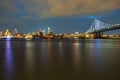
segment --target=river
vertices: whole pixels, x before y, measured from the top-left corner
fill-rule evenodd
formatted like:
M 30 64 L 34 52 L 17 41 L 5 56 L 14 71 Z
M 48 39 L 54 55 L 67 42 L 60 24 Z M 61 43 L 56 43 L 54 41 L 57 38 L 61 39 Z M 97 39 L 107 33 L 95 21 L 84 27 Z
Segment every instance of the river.
M 115 40 L 103 39 L 105 40 L 99 39 L 92 40 L 86 39 L 87 40 L 81 39 L 79 40 L 0 40 L 0 80 L 120 80 L 120 75 L 119 77 L 120 69 L 120 40 Z

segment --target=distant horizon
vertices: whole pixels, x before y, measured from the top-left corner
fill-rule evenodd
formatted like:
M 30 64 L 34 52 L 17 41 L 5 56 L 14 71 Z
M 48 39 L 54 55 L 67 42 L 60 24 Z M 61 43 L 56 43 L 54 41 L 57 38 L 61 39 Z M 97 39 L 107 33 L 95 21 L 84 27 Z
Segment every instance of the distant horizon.
M 24 33 L 31 33 L 39 31 L 41 31 L 45 30 L 46 34 L 47 32 L 47 28 L 49 27 L 45 26 L 43 27 L 45 28 L 41 28 L 37 30 L 29 32 L 29 31 L 24 31 L 24 32 L 19 30 L 17 27 L 13 27 L 11 28 L 9 27 L 5 28 L 5 26 L 3 30 L 0 30 L 0 31 L 5 32 L 6 29 L 9 29 L 11 31 L 9 32 L 14 32 L 14 29 L 17 29 L 19 31 L 17 32 Z M 75 30 L 72 32 L 67 32 L 69 33 L 65 32 L 58 32 L 64 34 L 65 33 L 69 34 L 70 33 L 76 32 L 83 33 L 81 32 L 85 32 L 87 31 L 83 31 L 79 32 L 79 30 Z M 53 32 L 50 26 L 51 32 L 55 33 L 54 30 Z M 97 20 L 99 20 L 98 18 Z M 119 24 L 118 22 L 117 24 Z M 112 23 L 111 25 L 113 25 Z M 89 26 L 88 28 L 90 28 Z M 29 30 L 29 28 L 27 29 Z M 95 19 L 94 18 L 94 20 L 95 20 Z M 92 21 L 92 23 L 93 23 L 93 22 Z M 92 25 L 92 24 L 91 23 L 91 25 Z M 12 26 L 12 25 L 11 24 L 11 26 Z M 33 28 L 33 30 L 34 30 L 34 29 Z M 88 30 L 88 29 L 87 28 L 87 30 Z M 56 33 L 57 33 L 57 32 L 56 31 Z

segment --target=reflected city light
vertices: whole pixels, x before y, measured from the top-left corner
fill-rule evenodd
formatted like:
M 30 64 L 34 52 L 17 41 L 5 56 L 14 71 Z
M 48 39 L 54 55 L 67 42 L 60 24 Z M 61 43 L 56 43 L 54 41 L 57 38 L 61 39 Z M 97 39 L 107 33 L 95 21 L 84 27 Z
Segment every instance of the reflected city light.
M 101 66 L 102 62 L 102 48 L 104 48 L 105 44 L 102 44 L 102 40 L 97 39 L 99 40 L 94 40 L 94 47 L 93 47 L 91 56 L 90 63 L 94 64 L 95 65 L 91 65 L 91 67 L 94 73 L 95 72 L 100 72 L 101 71 L 103 67 Z M 94 62 L 94 60 L 95 60 L 95 61 Z M 96 66 L 96 64 L 97 64 L 97 65 Z
M 34 75 L 35 67 L 35 58 L 34 54 L 35 56 L 34 47 L 34 42 L 30 41 L 26 41 L 25 48 L 25 68 L 26 76 L 27 80 L 30 80 L 32 75 Z
M 13 61 L 12 60 L 12 56 L 11 45 L 10 41 L 6 41 L 6 66 L 7 64 L 8 68 L 11 68 L 12 65 L 11 65 Z
M 7 38 L 8 39 L 10 39 L 12 37 L 8 35 Z
M 60 41 L 58 42 L 59 46 L 58 44 L 59 48 L 59 52 L 58 50 L 59 56 L 59 58 L 62 63 L 63 59 L 63 45 L 62 41 Z
M 73 61 L 75 65 L 74 66 L 76 69 L 79 68 L 80 64 L 80 53 L 81 55 L 80 50 L 80 43 L 78 41 L 74 41 L 73 46 L 73 52 L 74 50 L 73 55 Z
M 48 63 L 52 62 L 51 61 L 52 53 L 51 55 L 52 51 L 51 48 L 52 50 L 52 46 L 51 41 L 49 41 L 46 43 L 47 47 L 46 45 L 47 55 Z
M 9 36 L 6 36 L 6 40 L 11 40 L 11 36 L 7 35 Z
M 61 41 L 58 43 L 60 48 L 61 46 L 62 48 L 62 42 Z
M 25 48 L 26 54 L 26 64 L 28 68 L 32 67 L 34 62 L 34 57 L 33 53 L 34 55 L 33 49 L 33 45 L 31 41 L 27 41 L 26 44 L 26 50 Z
M 7 74 L 7 77 L 5 78 L 12 78 L 11 74 L 12 76 L 13 74 L 13 62 L 14 64 L 13 59 L 11 45 L 11 41 L 10 40 L 6 40 L 6 49 L 5 62 L 5 66 Z
M 51 41 L 48 41 L 46 44 L 47 52 L 50 53 L 51 53 L 51 47 L 52 45 Z
M 38 46 L 39 48 L 38 47 L 39 50 L 38 51 L 41 57 L 40 59 L 43 59 L 41 61 L 44 63 L 46 59 L 46 43 L 44 42 L 42 43 Z

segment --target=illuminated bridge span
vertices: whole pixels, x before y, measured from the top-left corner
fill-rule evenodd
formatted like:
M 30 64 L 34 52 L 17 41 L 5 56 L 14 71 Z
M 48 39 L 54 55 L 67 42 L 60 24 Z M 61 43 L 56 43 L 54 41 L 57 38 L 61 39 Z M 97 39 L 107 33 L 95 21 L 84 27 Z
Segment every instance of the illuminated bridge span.
M 88 34 L 95 34 L 96 39 L 97 38 L 100 38 L 103 34 L 103 32 L 117 29 L 120 29 L 120 24 L 115 24 L 113 25 L 105 23 L 99 20 L 95 19 L 91 26 L 90 27 L 86 32 Z

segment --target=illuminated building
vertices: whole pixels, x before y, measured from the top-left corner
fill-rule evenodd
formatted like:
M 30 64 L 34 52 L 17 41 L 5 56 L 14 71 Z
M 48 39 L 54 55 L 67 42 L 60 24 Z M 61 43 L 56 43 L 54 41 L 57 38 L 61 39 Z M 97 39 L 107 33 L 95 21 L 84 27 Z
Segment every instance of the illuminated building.
M 1 38 L 3 34 L 1 30 L 0 32 L 0 36 Z
M 50 32 L 50 27 L 48 27 L 48 34 L 50 34 L 51 30 Z
M 7 28 L 4 34 L 4 36 L 11 36 L 11 33 Z
M 28 39 L 28 40 L 33 38 L 32 34 L 28 34 L 24 37 L 27 39 Z
M 18 33 L 17 29 L 14 29 L 14 34 L 17 34 Z
M 18 33 L 17 29 L 14 29 L 13 35 L 15 38 L 18 34 Z
M 41 31 L 44 33 L 42 34 L 45 34 L 45 30 Z

